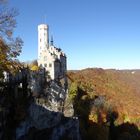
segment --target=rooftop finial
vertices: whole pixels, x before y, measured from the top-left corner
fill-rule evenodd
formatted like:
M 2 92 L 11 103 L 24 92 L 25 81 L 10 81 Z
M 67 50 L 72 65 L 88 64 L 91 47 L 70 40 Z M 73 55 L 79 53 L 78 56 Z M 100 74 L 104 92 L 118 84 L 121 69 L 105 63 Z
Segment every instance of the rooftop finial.
M 51 45 L 52 47 L 54 42 L 53 40 L 53 36 L 51 36 L 51 43 L 50 41 Z
M 44 15 L 44 24 L 46 24 L 46 19 L 47 19 L 46 15 Z

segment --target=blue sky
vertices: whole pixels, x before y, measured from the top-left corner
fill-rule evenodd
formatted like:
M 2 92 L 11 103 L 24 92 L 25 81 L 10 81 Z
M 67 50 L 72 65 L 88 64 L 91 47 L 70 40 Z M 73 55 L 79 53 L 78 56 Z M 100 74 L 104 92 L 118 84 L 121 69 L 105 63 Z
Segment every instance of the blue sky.
M 68 69 L 81 69 L 89 67 L 115 68 L 118 69 L 136 69 L 140 68 L 140 0 L 10 0 L 10 6 L 18 9 L 20 14 L 17 18 L 17 27 L 15 31 L 15 35 L 19 35 L 23 39 L 24 43 L 22 54 L 19 58 L 22 61 L 31 60 L 37 58 L 37 25 L 46 22 L 50 28 L 50 35 L 53 35 L 55 44 L 57 47 L 61 47 L 63 51 L 67 54 L 68 65 Z

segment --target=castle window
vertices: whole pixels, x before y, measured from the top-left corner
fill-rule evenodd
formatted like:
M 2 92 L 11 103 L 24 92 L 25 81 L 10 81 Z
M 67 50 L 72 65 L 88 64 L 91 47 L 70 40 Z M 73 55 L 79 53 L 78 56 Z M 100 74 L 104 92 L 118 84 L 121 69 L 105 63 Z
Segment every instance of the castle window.
M 44 67 L 47 67 L 47 64 L 45 62 Z
M 47 61 L 47 56 L 44 56 L 44 61 Z
M 56 55 L 55 56 L 58 60 L 58 55 Z
M 50 62 L 49 67 L 52 67 L 52 64 Z
M 41 43 L 41 39 L 40 37 L 40 41 Z

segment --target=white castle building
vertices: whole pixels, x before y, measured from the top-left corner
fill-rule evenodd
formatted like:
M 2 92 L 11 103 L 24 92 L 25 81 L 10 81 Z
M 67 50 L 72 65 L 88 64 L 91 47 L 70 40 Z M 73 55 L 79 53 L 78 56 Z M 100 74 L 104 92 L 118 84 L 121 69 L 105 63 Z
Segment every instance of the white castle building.
M 53 39 L 52 37 L 50 43 L 49 40 L 49 26 L 45 24 L 42 24 L 38 26 L 38 65 L 44 67 L 45 67 L 46 71 L 48 71 L 48 72 L 50 76 L 50 78 L 54 80 L 54 79 L 63 78 L 65 77 L 67 67 L 66 64 L 67 64 L 66 59 L 66 55 L 62 52 L 60 48 L 55 47 L 53 43 Z

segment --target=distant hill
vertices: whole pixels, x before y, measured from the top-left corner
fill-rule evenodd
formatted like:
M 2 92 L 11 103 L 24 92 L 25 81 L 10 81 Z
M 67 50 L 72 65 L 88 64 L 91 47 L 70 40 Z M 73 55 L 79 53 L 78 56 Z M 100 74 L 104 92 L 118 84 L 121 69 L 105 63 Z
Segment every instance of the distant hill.
M 87 68 L 89 69 L 85 69 L 76 71 L 68 71 L 68 76 L 80 85 L 90 85 L 94 90 L 94 94 L 98 95 L 99 96 L 105 96 L 108 102 L 113 105 L 116 106 L 119 114 L 119 121 L 122 121 L 123 117 L 126 116 L 133 122 L 136 122 L 140 127 L 140 70 L 124 70 L 106 69 L 106 70 L 99 68 Z

